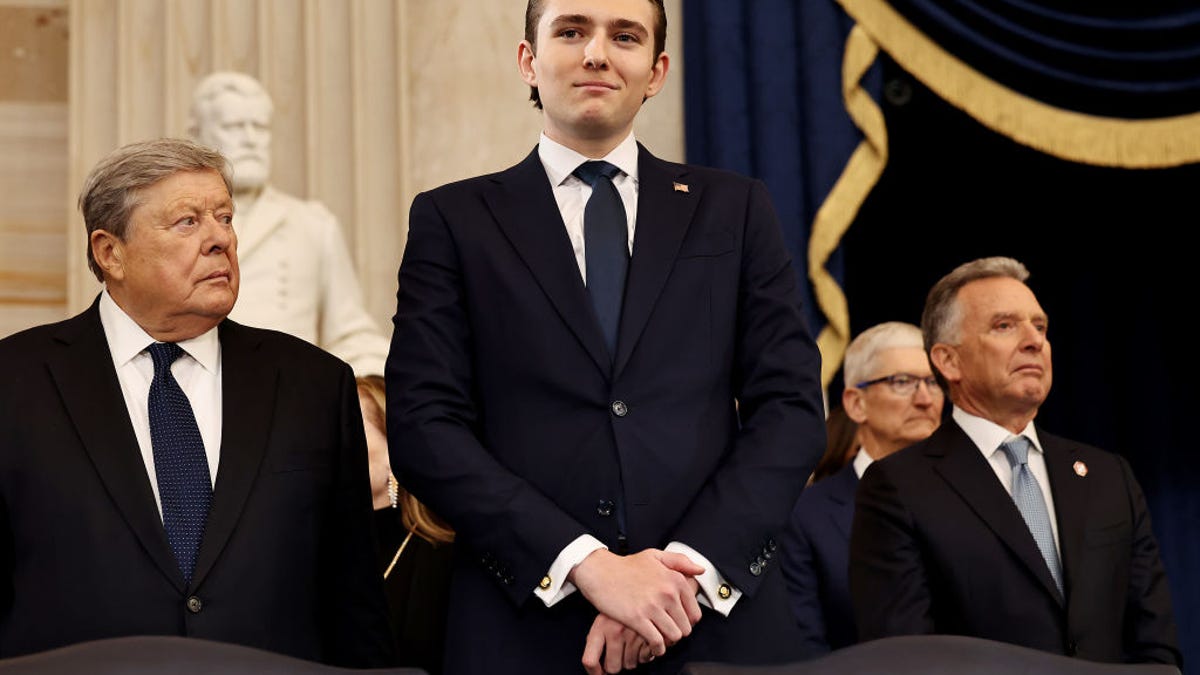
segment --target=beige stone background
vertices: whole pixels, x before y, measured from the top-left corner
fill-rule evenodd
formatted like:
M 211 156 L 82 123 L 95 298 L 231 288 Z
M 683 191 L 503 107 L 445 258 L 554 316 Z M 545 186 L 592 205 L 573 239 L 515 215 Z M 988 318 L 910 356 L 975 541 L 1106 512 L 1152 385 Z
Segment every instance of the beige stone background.
M 536 142 L 541 117 L 526 101 L 528 92 L 515 71 L 516 45 L 522 34 L 524 3 L 520 0 L 0 0 L 0 283 L 0 337 L 32 325 L 61 319 L 86 307 L 100 288 L 85 267 L 83 226 L 74 203 L 84 176 L 99 158 L 119 145 L 156 136 L 185 136 L 191 87 L 216 69 L 240 70 L 260 78 L 275 100 L 273 131 L 273 182 L 286 191 L 325 202 L 341 221 L 373 315 L 386 332 L 394 309 L 395 275 L 405 242 L 408 205 L 416 193 L 452 180 L 505 168 L 522 158 Z M 663 158 L 683 160 L 681 0 L 667 0 L 672 68 L 665 91 L 647 104 L 638 121 L 638 137 Z

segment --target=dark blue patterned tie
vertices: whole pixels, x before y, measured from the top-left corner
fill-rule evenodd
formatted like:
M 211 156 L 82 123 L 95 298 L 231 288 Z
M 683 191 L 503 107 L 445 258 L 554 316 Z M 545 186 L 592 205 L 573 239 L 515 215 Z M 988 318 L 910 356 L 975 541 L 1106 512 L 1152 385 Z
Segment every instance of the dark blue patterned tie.
M 154 364 L 154 375 L 149 392 L 148 407 L 153 454 L 166 534 L 186 583 L 190 585 L 212 498 L 212 486 L 204 446 L 190 402 L 171 373 L 170 366 L 184 351 L 175 343 L 154 343 L 147 348 Z
M 615 357 L 620 316 L 629 258 L 628 239 L 628 223 L 624 205 L 611 179 L 621 171 L 615 166 L 605 161 L 588 161 L 578 167 L 573 174 L 593 187 L 584 211 L 584 226 L 586 285 L 606 340 L 610 356 Z

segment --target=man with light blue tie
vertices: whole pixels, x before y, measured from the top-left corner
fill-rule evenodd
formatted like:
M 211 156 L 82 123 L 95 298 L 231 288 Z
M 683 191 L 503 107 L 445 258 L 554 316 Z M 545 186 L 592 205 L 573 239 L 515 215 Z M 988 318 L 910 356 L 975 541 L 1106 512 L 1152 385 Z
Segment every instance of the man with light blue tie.
M 226 319 L 238 296 L 239 274 L 230 171 L 223 155 L 185 140 L 161 139 L 128 145 L 111 152 L 90 172 L 80 196 L 91 271 L 106 285 L 90 308 L 74 317 L 0 339 L 0 570 L 0 658 L 98 639 L 134 635 L 171 635 L 230 642 L 344 666 L 385 666 L 392 660 L 390 634 L 374 548 L 365 438 L 352 371 L 346 363 L 291 335 L 242 326 Z
M 1046 432 L 1032 423 L 1052 384 L 1052 368 L 1047 316 L 1025 282 L 1030 274 L 1018 260 L 996 257 L 967 262 L 937 282 L 928 295 L 921 322 L 927 352 L 953 403 L 952 418 L 929 438 L 870 466 L 860 482 L 851 537 L 850 586 L 860 641 L 901 634 L 946 633 L 976 636 L 1096 661 L 1181 663 L 1167 582 L 1142 492 L 1124 458 Z

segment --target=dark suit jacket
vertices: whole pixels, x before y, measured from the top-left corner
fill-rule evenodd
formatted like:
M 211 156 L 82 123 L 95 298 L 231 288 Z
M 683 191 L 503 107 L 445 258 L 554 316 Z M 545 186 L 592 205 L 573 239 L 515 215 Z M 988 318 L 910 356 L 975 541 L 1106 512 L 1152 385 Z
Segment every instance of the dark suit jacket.
M 223 425 L 220 458 L 212 504 L 192 583 L 186 587 L 168 543 L 105 339 L 96 302 L 88 311 L 60 323 L 34 328 L 0 341 L 0 524 L 0 655 L 5 657 L 93 639 L 132 635 L 179 635 L 238 643 L 310 659 L 350 665 L 386 665 L 391 655 L 381 583 L 376 564 L 363 429 L 351 371 L 344 363 L 293 337 L 224 321 L 219 328 L 222 361 Z
M 745 594 L 727 620 L 708 612 L 691 638 L 654 665 L 698 654 L 744 661 L 786 660 L 797 652 L 778 565 L 775 538 L 824 444 L 817 353 L 802 320 L 795 276 L 763 184 L 733 174 L 660 161 L 640 148 L 637 227 L 615 357 L 609 356 L 537 151 L 505 172 L 451 184 L 415 198 L 408 242 L 399 276 L 398 310 L 387 369 L 389 433 L 393 465 L 404 484 L 454 526 L 460 538 L 451 600 L 448 672 L 571 672 L 577 668 L 595 610 L 577 593 L 548 610 L 532 591 L 563 547 L 588 532 L 618 552 L 634 552 L 679 540 L 697 549 Z M 622 517 L 626 523 L 624 547 L 617 537 Z
M 1180 660 L 1167 584 L 1144 498 L 1125 460 L 1115 455 L 1037 430 L 1043 447 L 1057 518 L 1066 597 L 1061 597 L 1018 509 L 979 450 L 956 423 L 944 423 L 929 439 L 871 465 L 859 487 L 851 546 L 850 583 L 861 640 L 901 634 L 950 633 L 981 637 L 1098 661 L 1152 661 L 1178 664 Z
M 806 655 L 819 655 L 857 642 L 848 584 L 849 542 L 854 510 L 854 501 L 859 479 L 851 462 L 833 475 L 807 488 L 794 507 L 788 527 L 781 541 L 784 554 L 782 569 L 789 593 L 794 616 L 800 630 Z

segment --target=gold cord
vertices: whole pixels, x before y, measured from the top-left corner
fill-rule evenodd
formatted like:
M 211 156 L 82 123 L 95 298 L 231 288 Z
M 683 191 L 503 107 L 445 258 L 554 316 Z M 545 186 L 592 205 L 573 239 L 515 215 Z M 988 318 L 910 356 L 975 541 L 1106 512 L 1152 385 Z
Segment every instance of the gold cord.
M 397 562 L 411 539 L 413 535 L 413 530 L 410 529 L 407 535 L 398 548 L 391 562 L 383 574 L 383 578 L 386 580 L 392 571 Z

